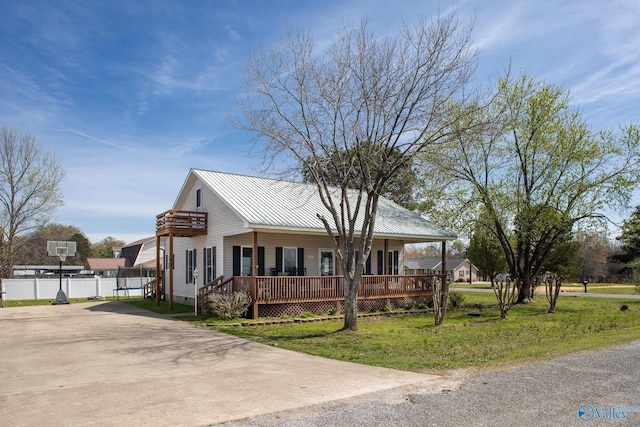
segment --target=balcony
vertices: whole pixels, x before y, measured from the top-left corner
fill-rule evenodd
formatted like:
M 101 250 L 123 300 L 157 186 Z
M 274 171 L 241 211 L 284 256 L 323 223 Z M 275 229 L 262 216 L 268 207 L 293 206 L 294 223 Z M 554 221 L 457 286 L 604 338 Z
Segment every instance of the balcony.
M 189 237 L 207 234 L 208 220 L 208 216 L 206 212 L 183 211 L 175 210 L 169 210 L 156 216 L 156 236 L 164 236 L 171 235 L 177 237 Z

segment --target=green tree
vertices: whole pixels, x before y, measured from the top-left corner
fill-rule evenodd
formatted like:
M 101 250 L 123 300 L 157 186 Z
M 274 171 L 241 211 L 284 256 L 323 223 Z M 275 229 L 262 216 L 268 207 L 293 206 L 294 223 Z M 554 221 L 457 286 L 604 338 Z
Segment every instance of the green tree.
M 621 234 L 617 238 L 622 244 L 620 253 L 613 255 L 612 259 L 619 262 L 629 264 L 640 259 L 640 206 L 637 206 L 628 219 L 624 220 L 621 229 Z
M 503 250 L 496 236 L 495 232 L 491 229 L 491 225 L 480 220 L 476 222 L 475 230 L 469 244 L 467 251 L 467 255 L 471 263 L 475 265 L 481 272 L 489 277 L 491 284 L 492 289 L 495 284 L 495 279 L 498 274 L 505 273 L 508 269 Z
M 398 37 L 380 37 L 371 32 L 365 19 L 358 28 L 346 26 L 320 54 L 316 53 L 312 36 L 304 32 L 290 33 L 283 46 L 259 52 L 250 59 L 246 82 L 246 98 L 240 101 L 245 120 L 236 125 L 255 134 L 255 141 L 264 152 L 266 168 L 282 167 L 280 174 L 306 175 L 308 180 L 316 185 L 326 211 L 317 213 L 335 249 L 345 285 L 345 330 L 357 330 L 357 295 L 364 264 L 370 254 L 379 198 L 391 185 L 393 178 L 407 167 L 424 147 L 439 144 L 447 136 L 441 131 L 459 119 L 444 110 L 448 102 L 465 102 L 465 88 L 475 68 L 476 55 L 470 52 L 470 31 L 462 27 L 454 14 L 428 22 L 422 21 L 413 28 L 405 26 Z
M 87 258 L 91 257 L 92 251 L 91 244 L 88 238 L 81 232 L 79 231 L 72 234 L 71 235 L 68 240 L 76 242 L 76 249 L 75 262 L 87 266 Z
M 24 242 L 24 234 L 47 222 L 54 209 L 63 204 L 62 197 L 59 186 L 64 177 L 64 171 L 52 154 L 44 152 L 35 137 L 28 133 L 22 133 L 12 128 L 2 127 L 0 131 L 0 280 L 10 277 L 13 265 L 15 264 L 17 251 Z M 4 305 L 1 293 L 0 295 L 0 308 Z
M 114 253 L 114 248 L 122 248 L 126 243 L 111 236 L 109 236 L 101 241 L 93 245 L 92 250 L 93 254 L 98 256 L 100 258 L 113 258 L 115 254 Z
M 524 74 L 517 78 L 505 77 L 499 80 L 496 97 L 486 109 L 475 116 L 475 127 L 469 125 L 447 130 L 455 135 L 448 146 L 432 151 L 425 156 L 432 174 L 442 176 L 448 187 L 442 186 L 440 190 L 447 204 L 438 205 L 444 215 L 460 217 L 466 209 L 481 206 L 488 214 L 505 256 L 511 277 L 515 279 L 519 292 L 518 303 L 528 298 L 532 285 L 543 270 L 554 247 L 568 237 L 576 224 L 604 222 L 606 210 L 626 206 L 638 181 L 640 169 L 640 130 L 634 125 L 627 126 L 618 133 L 608 131 L 594 132 L 585 123 L 580 112 L 570 107 L 568 94 L 563 88 L 540 82 Z M 451 104 L 452 113 L 456 115 L 461 107 Z

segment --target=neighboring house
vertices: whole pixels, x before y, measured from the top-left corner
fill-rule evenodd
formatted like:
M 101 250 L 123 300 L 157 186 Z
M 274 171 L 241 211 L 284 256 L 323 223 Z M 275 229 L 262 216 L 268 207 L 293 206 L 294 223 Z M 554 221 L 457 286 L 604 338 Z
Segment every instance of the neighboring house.
M 128 244 L 118 249 L 119 256 L 114 258 L 87 258 L 88 268 L 93 271 L 95 275 L 103 277 L 114 277 L 118 276 L 118 272 L 126 268 L 132 270 L 128 275 L 134 275 L 145 276 L 150 274 L 150 270 L 156 269 L 156 237 L 149 237 Z
M 125 267 L 126 259 L 124 258 L 87 258 L 87 262 L 89 270 L 93 271 L 94 275 L 101 277 L 108 278 L 117 277 L 118 269 Z
M 191 169 L 171 210 L 157 216 L 156 246 L 164 246 L 173 263 L 165 262 L 164 283 L 161 287 L 172 303 L 174 297 L 181 301 L 194 301 L 194 270 L 198 271 L 198 288 L 220 277 L 231 280 L 234 289 L 243 289 L 251 293 L 253 300 L 253 315 L 272 313 L 267 306 L 288 302 L 298 302 L 298 308 L 312 310 L 311 303 L 325 301 L 344 300 L 341 275 L 332 244 L 317 215 L 331 216 L 320 200 L 316 187 L 312 185 L 202 170 Z M 456 236 L 424 219 L 418 214 L 405 209 L 387 199 L 380 197 L 371 254 L 364 268 L 363 286 L 382 287 L 387 294 L 380 293 L 378 299 L 389 298 L 390 282 L 403 288 L 394 294 L 398 299 L 431 285 L 431 278 L 404 278 L 404 245 L 408 243 L 443 242 L 453 240 Z M 367 289 L 363 289 L 358 300 L 367 300 Z M 385 277 L 384 282 L 375 277 Z
M 153 268 L 155 266 L 156 254 L 156 239 L 154 235 L 150 237 L 133 242 L 122 247 L 120 254 L 120 258 L 126 259 L 125 267 L 140 267 L 140 266 Z
M 479 280 L 478 275 L 478 269 L 475 265 L 471 264 L 468 258 L 446 258 L 446 265 L 448 279 L 454 282 L 459 281 L 469 282 L 471 274 L 471 282 L 475 282 Z M 413 258 L 405 260 L 405 271 L 409 274 L 441 274 L 442 258 Z

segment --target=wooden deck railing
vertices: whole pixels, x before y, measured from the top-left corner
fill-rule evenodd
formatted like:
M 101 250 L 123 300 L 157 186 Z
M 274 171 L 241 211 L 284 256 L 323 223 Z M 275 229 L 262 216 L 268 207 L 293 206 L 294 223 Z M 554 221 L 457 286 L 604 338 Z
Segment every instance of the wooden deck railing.
M 340 300 L 344 298 L 344 282 L 342 276 L 260 276 L 256 277 L 233 277 L 233 291 L 244 291 L 250 294 L 254 302 L 259 304 Z M 446 279 L 444 275 L 376 275 L 374 276 L 362 276 L 358 295 L 358 299 L 428 295 L 432 293 L 433 278 L 438 277 L 442 280 Z
M 208 217 L 206 212 L 183 211 L 177 210 L 169 210 L 156 216 L 156 235 L 168 234 L 170 232 L 177 236 L 181 235 L 188 236 L 207 233 Z

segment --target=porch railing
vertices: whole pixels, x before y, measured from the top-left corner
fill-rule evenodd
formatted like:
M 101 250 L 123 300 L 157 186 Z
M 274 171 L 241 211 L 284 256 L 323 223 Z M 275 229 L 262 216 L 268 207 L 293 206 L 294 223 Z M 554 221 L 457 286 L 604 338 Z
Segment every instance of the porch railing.
M 255 277 L 233 277 L 233 291 L 247 291 L 251 296 L 253 301 L 258 304 L 315 301 L 339 300 L 344 299 L 344 282 L 342 276 L 259 276 Z M 362 276 L 358 295 L 358 299 L 428 295 L 432 293 L 433 277 L 439 277 L 444 282 L 446 275 L 380 275 L 370 276 Z

